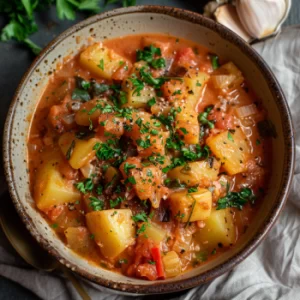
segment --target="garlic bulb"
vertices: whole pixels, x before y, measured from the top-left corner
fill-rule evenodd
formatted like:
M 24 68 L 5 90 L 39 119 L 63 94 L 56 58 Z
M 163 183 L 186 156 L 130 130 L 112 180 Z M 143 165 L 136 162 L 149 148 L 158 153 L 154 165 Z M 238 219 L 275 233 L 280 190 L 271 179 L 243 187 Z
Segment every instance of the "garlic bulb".
M 240 20 L 244 27 L 251 36 L 255 38 L 262 38 L 270 35 L 275 32 L 280 22 L 283 18 L 287 9 L 286 0 L 237 0 L 236 3 L 237 12 Z
M 219 6 L 216 10 L 214 14 L 215 17 L 218 22 L 227 27 L 243 38 L 245 41 L 249 42 L 251 39 L 250 35 L 246 31 L 241 23 L 237 14 L 236 8 L 232 5 L 231 4 L 227 4 L 225 5 Z

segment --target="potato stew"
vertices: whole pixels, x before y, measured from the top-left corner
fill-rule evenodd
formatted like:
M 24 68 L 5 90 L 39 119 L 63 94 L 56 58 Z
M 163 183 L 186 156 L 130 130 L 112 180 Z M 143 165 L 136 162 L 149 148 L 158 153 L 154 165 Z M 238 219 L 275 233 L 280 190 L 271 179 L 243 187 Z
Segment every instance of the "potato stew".
M 268 121 L 266 111 L 237 66 L 232 62 L 225 61 L 202 46 L 186 40 L 165 35 L 148 34 L 124 37 L 95 43 L 82 49 L 79 54 L 66 60 L 50 78 L 47 87 L 40 100 L 33 117 L 28 145 L 32 195 L 38 208 L 62 241 L 71 249 L 91 263 L 127 276 L 151 280 L 174 277 L 215 258 L 234 245 L 250 224 L 266 191 L 270 171 L 272 124 Z

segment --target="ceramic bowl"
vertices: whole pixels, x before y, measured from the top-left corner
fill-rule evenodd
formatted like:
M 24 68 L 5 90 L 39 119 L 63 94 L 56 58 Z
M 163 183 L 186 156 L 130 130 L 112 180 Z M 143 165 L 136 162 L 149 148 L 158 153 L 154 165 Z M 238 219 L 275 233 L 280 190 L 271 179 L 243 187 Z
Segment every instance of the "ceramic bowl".
M 49 44 L 33 63 L 23 78 L 10 107 L 6 122 L 4 136 L 4 157 L 6 176 L 12 200 L 25 225 L 37 241 L 63 264 L 84 277 L 105 287 L 120 292 L 127 293 L 150 294 L 172 292 L 190 288 L 206 282 L 228 271 L 248 256 L 261 242 L 276 220 L 285 203 L 292 177 L 294 164 L 294 142 L 291 118 L 288 106 L 281 89 L 274 76 L 264 61 L 254 50 L 235 34 L 221 25 L 198 14 L 181 9 L 159 6 L 138 6 L 110 11 L 90 18 L 72 27 Z M 76 54 L 79 49 L 89 42 L 87 38 L 91 36 L 99 41 L 126 35 L 141 33 L 164 33 L 192 40 L 205 46 L 226 60 L 233 61 L 243 72 L 258 95 L 262 98 L 264 106 L 268 109 L 270 118 L 275 125 L 278 137 L 273 140 L 274 157 L 270 188 L 259 212 L 249 229 L 235 246 L 224 254 L 211 262 L 190 271 L 176 278 L 153 282 L 130 278 L 90 264 L 75 254 L 60 241 L 36 208 L 29 189 L 29 178 L 27 170 L 27 162 L 28 156 L 26 143 L 30 127 L 30 122 L 40 97 L 47 84 L 49 77 L 55 70 L 57 64 L 63 62 L 64 57 Z

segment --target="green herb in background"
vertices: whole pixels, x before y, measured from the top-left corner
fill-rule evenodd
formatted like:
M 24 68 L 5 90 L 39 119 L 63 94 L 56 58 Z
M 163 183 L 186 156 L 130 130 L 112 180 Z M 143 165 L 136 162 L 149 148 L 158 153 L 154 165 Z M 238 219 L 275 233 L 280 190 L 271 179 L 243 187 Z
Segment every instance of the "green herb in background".
M 7 1 L 0 1 L 0 13 L 4 15 L 8 18 L 8 23 L 2 29 L 0 37 L 0 40 L 5 42 L 11 40 L 15 40 L 24 44 L 30 48 L 36 56 L 42 50 L 39 46 L 29 39 L 29 36 L 38 31 L 38 27 L 35 20 L 35 13 L 48 9 L 50 5 L 56 5 L 57 16 L 61 20 L 67 19 L 68 20 L 75 20 L 77 11 L 86 11 L 93 14 L 98 13 L 104 8 L 101 5 L 102 1 L 96 0 L 11 0 Z M 136 0 L 106 0 L 103 6 L 110 4 L 117 4 L 126 7 L 136 5 Z

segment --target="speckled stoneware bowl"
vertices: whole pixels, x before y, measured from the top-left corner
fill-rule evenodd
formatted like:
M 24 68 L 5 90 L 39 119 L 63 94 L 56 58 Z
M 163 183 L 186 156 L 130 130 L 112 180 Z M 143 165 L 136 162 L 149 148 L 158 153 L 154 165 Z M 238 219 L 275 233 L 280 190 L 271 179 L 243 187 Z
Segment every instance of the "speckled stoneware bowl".
M 29 231 L 40 244 L 63 264 L 84 277 L 103 286 L 119 292 L 147 294 L 173 292 L 193 287 L 212 279 L 228 271 L 248 256 L 261 242 L 276 220 L 285 203 L 293 174 L 294 160 L 294 139 L 290 113 L 280 86 L 265 63 L 257 53 L 237 36 L 223 26 L 192 12 L 174 8 L 159 6 L 139 6 L 115 10 L 92 17 L 74 26 L 55 39 L 40 55 L 34 62 L 23 78 L 18 88 L 7 117 L 4 135 L 4 157 L 6 176 L 11 196 L 17 210 Z M 88 37 L 92 36 L 98 41 L 121 36 L 142 33 L 164 33 L 186 38 L 204 45 L 227 60 L 232 60 L 243 72 L 263 101 L 276 128 L 278 136 L 273 142 L 274 154 L 273 169 L 269 191 L 259 212 L 252 225 L 234 248 L 215 260 L 172 279 L 153 282 L 130 278 L 89 264 L 75 254 L 60 241 L 37 210 L 29 190 L 29 179 L 27 171 L 27 139 L 30 127 L 30 122 L 40 97 L 47 84 L 49 77 L 55 70 L 57 63 L 62 62 L 64 57 L 75 54 L 84 45 L 88 43 Z

